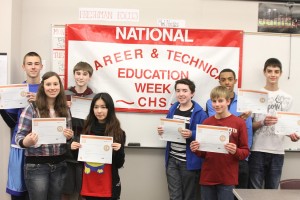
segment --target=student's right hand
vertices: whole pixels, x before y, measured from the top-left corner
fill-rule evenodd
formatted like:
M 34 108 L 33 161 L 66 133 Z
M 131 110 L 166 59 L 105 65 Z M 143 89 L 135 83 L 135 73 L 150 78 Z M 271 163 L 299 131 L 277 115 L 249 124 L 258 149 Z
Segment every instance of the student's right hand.
M 36 100 L 36 93 L 31 92 L 27 92 L 26 97 L 28 98 L 28 102 L 35 102 Z
M 243 119 L 244 120 L 245 120 L 253 113 L 250 111 L 246 111 L 248 112 L 244 112 L 239 115 L 239 117 Z
M 273 116 L 267 115 L 263 121 L 263 124 L 266 126 L 271 126 L 277 123 L 278 119 L 276 116 Z
M 67 103 L 68 108 L 70 108 L 72 104 L 72 102 L 70 101 L 65 102 Z
M 81 144 L 77 142 L 73 141 L 71 144 L 71 150 L 76 150 L 80 148 L 81 146 Z
M 164 131 L 163 126 L 158 126 L 157 129 L 158 134 L 161 135 L 162 135 Z
M 29 133 L 28 136 L 27 134 L 23 141 L 23 145 L 26 147 L 34 146 L 37 142 L 38 140 L 38 135 L 35 133 L 31 133 L 33 132 Z
M 190 148 L 192 152 L 196 152 L 199 148 L 200 147 L 200 143 L 197 141 L 192 141 L 190 145 Z

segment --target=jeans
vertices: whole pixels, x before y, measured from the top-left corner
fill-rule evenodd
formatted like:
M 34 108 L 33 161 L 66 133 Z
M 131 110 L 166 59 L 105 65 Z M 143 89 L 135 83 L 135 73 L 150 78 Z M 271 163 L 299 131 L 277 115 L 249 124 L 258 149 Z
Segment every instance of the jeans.
M 205 185 L 201 185 L 201 200 L 234 200 L 234 196 L 233 191 L 234 186 L 230 185 L 208 185 L 210 186 Z
M 248 187 L 249 174 L 249 170 L 248 161 L 246 160 L 242 160 L 240 161 L 239 162 L 239 168 L 238 181 L 238 185 L 235 187 L 238 188 L 247 189 Z
M 278 189 L 279 184 L 282 172 L 282 169 L 284 161 L 284 155 L 282 154 L 275 154 L 260 152 L 251 152 L 251 154 L 249 158 L 249 188 L 252 189 L 262 189 L 264 183 L 264 188 L 267 189 Z
M 66 174 L 67 165 L 65 161 L 55 164 L 25 164 L 25 181 L 28 191 L 30 200 L 57 200 L 61 199 L 61 192 Z
M 197 190 L 199 187 L 199 177 L 200 171 L 198 170 L 187 170 L 186 166 L 186 162 L 181 161 L 174 158 L 170 156 L 168 161 L 168 165 L 166 170 L 168 186 L 170 200 L 196 200 L 196 196 Z

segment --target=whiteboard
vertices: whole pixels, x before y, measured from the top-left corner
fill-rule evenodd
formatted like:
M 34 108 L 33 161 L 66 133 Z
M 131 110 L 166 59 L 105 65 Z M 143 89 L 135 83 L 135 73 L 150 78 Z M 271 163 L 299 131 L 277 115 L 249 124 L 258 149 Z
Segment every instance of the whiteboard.
M 294 100 L 292 110 L 292 112 L 300 112 L 300 102 L 297 98 L 299 95 L 299 90 L 295 87 L 299 85 L 300 65 L 300 59 L 299 55 L 300 45 L 300 36 L 298 35 L 283 34 L 263 33 L 245 33 L 244 38 L 243 64 L 242 83 L 242 88 L 254 89 L 258 89 L 262 88 L 265 84 L 265 78 L 263 74 L 263 67 L 264 63 L 268 58 L 273 57 L 278 58 L 282 62 L 283 68 L 283 72 L 282 76 L 280 80 L 279 87 L 286 92 L 293 96 Z M 291 142 L 289 138 L 285 138 L 284 149 L 291 151 L 300 151 L 300 142 Z

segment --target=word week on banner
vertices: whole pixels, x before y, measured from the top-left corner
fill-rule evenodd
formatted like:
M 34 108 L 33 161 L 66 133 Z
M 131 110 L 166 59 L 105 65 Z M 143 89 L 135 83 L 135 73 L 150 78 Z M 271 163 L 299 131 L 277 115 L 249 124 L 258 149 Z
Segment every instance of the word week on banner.
M 95 93 L 102 92 L 107 92 L 111 94 L 115 102 L 117 111 L 134 112 L 142 112 L 165 113 L 176 99 L 175 96 L 174 85 L 176 80 L 184 78 L 190 78 L 196 85 L 196 91 L 193 99 L 205 108 L 205 103 L 209 96 L 211 89 L 218 84 L 218 75 L 221 70 L 225 68 L 230 68 L 237 72 L 239 83 L 241 83 L 242 62 L 241 58 L 243 39 L 243 31 L 219 30 L 181 29 L 169 28 L 113 26 L 78 24 L 70 24 L 66 26 L 66 56 L 65 81 L 66 87 L 74 85 L 73 74 L 72 70 L 76 63 L 80 61 L 84 61 L 90 63 L 94 69 L 94 73 L 89 85 Z

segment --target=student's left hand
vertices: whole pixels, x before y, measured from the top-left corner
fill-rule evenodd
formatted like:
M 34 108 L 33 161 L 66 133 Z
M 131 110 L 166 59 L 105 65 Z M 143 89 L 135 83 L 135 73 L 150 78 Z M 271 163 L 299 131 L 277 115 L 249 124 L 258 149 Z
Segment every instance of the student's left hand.
M 225 145 L 225 149 L 231 154 L 235 154 L 236 152 L 236 148 L 237 150 L 236 144 L 232 143 L 228 143 Z
M 67 139 L 68 140 L 72 138 L 73 136 L 73 131 L 71 129 L 67 128 L 65 129 L 64 129 L 63 133 L 64 135 Z
M 119 143 L 112 143 L 112 146 L 113 150 L 117 151 L 121 148 L 121 144 Z
M 253 113 L 250 111 L 246 111 L 248 112 L 244 112 L 239 115 L 239 117 L 245 120 Z
M 186 139 L 191 137 L 192 135 L 192 134 L 191 130 L 187 129 L 182 129 L 181 132 L 182 137 Z
M 294 134 L 290 134 L 289 136 L 291 140 L 291 141 L 295 142 L 299 140 L 300 138 L 296 133 L 292 133 Z
M 27 92 L 26 97 L 28 98 L 28 102 L 35 102 L 36 100 L 36 93 L 31 92 Z

